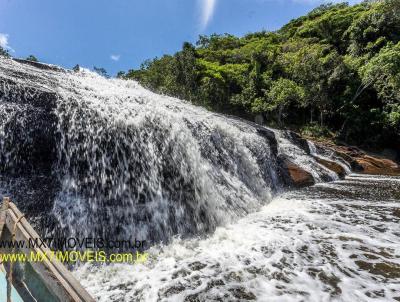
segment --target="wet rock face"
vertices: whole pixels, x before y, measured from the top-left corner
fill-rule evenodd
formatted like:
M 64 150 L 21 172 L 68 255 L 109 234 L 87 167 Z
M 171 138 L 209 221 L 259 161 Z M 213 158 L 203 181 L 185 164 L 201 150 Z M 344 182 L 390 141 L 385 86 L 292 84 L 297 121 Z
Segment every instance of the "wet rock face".
M 366 155 L 362 155 L 364 156 L 359 157 L 356 159 L 359 165 L 361 165 L 363 168 L 364 173 L 369 174 L 394 175 L 392 176 L 400 175 L 400 166 L 395 162 L 391 160 L 374 157 Z
M 310 173 L 302 169 L 298 166 L 290 162 L 287 162 L 287 166 L 289 171 L 289 173 L 293 182 L 293 186 L 297 188 L 309 186 L 315 184 L 315 183 L 314 179 Z
M 315 184 L 315 181 L 312 175 L 299 166 L 292 162 L 288 159 L 280 155 L 279 160 L 281 171 L 282 175 L 283 173 L 283 177 L 286 181 L 286 184 L 288 187 L 299 188 L 310 186 Z
M 269 142 L 271 151 L 272 151 L 275 156 L 278 154 L 278 143 L 274 133 L 270 130 L 264 127 L 257 126 L 257 132 L 262 136 L 266 138 Z
M 54 111 L 57 100 L 57 96 L 55 92 L 45 87 L 40 88 L 18 83 L 16 78 L 12 79 L 5 77 L 0 73 L 0 157 L 1 171 L 13 174 L 21 174 L 34 173 L 38 170 L 44 170 L 49 171 L 56 157 L 55 153 L 56 139 L 55 133 L 57 120 Z M 21 79 L 25 78 L 23 74 L 17 74 Z
M 365 169 L 363 169 L 362 165 L 359 164 L 356 159 L 349 155 L 343 152 L 337 151 L 336 154 L 350 164 L 351 168 L 354 172 L 361 172 Z
M 60 185 L 57 179 L 49 173 L 38 170 L 37 173 L 33 173 L 29 175 L 17 175 L 13 176 L 9 174 L 0 174 L 0 196 L 11 196 L 13 201 L 33 226 L 38 233 L 43 236 L 47 233 L 49 229 L 53 229 L 56 225 L 56 221 L 52 215 L 49 215 L 53 206 L 53 202 L 60 189 Z
M 13 201 L 42 235 L 52 224 L 51 218 L 48 214 L 51 210 L 56 192 L 60 190 L 58 180 L 53 173 L 52 168 L 56 160 L 56 125 L 57 121 L 54 112 L 57 100 L 57 96 L 55 92 L 44 86 L 40 88 L 29 85 L 29 77 L 22 73 L 17 71 L 1 70 L 0 75 L 0 193 L 11 197 Z M 27 81 L 27 85 L 21 85 L 18 80 Z M 13 72 L 15 76 L 12 80 L 9 76 Z
M 396 159 L 395 154 L 391 155 L 392 159 L 383 158 L 378 155 L 370 155 L 356 147 L 350 146 L 339 146 L 331 144 L 325 144 L 319 143 L 317 145 L 318 151 L 322 153 L 329 149 L 331 153 L 334 152 L 335 156 L 339 157 L 346 161 L 350 166 L 352 171 L 360 173 L 380 175 L 391 175 L 393 176 L 400 175 L 400 166 Z M 400 151 L 394 150 L 393 154 L 400 152 Z
M 65 72 L 65 70 L 55 65 L 44 64 L 40 62 L 38 62 L 27 60 L 15 58 L 13 58 L 13 60 L 22 64 L 29 65 L 33 66 L 39 69 L 46 70 L 51 70 L 59 72 Z
M 306 153 L 306 154 L 310 154 L 310 149 L 307 140 L 302 137 L 298 134 L 292 131 L 287 131 L 287 134 L 291 141 L 296 145 L 303 149 Z
M 0 154 L 1 171 L 13 174 L 20 174 L 37 173 L 37 170 L 45 170 L 49 171 L 55 159 L 55 137 L 54 132 L 55 120 L 53 115 L 45 110 L 27 105 L 18 105 L 11 103 L 5 103 L 0 105 L 0 113 L 2 133 L 0 135 L 1 139 Z
M 28 81 L 25 85 L 24 83 L 25 77 L 24 73 L 15 75 L 22 78 L 17 82 L 17 79 L 3 78 L 0 73 L 0 98 L 2 102 L 6 102 L 13 103 L 21 105 L 29 105 L 35 108 L 40 108 L 50 113 L 55 107 L 57 102 L 57 94 L 52 90 L 47 87 L 30 86 Z M 36 79 L 27 77 L 27 79 L 31 80 L 36 81 Z M 53 83 L 48 83 L 51 85 Z
M 317 157 L 315 158 L 318 163 L 335 172 L 339 177 L 343 179 L 345 177 L 346 173 L 345 169 L 342 166 L 335 162 L 324 159 Z

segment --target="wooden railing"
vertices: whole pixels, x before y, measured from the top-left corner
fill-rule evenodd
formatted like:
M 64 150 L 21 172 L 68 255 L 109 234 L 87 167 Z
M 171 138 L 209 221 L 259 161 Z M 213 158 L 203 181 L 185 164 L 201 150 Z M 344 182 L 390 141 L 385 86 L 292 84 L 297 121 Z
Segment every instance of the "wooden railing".
M 44 257 L 43 261 L 30 263 L 32 267 L 41 281 L 54 296 L 60 301 L 78 301 L 85 302 L 94 300 L 89 294 L 65 267 L 62 263 L 55 259 L 49 259 L 49 257 Z M 0 239 L 2 239 L 6 227 L 11 234 L 11 240 L 20 241 L 25 241 L 24 247 L 19 248 L 19 252 L 25 253 L 28 260 L 31 252 L 44 255 L 50 255 L 51 251 L 47 246 L 41 246 L 29 247 L 29 239 L 35 241 L 36 238 L 40 243 L 40 237 L 28 222 L 16 206 L 6 197 L 4 197 L 0 214 Z M 10 275 L 9 270 L 6 275 Z M 11 267 L 8 264 L 8 269 Z

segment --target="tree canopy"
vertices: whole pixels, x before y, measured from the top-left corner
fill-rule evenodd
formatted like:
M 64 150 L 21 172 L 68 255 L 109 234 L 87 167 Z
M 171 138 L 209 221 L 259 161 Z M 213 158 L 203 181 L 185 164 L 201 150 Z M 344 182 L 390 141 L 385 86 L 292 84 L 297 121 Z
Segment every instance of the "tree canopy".
M 101 67 L 98 67 L 94 66 L 93 68 L 94 72 L 95 72 L 101 76 L 106 77 L 104 78 L 109 78 L 109 76 L 105 68 Z M 72 69 L 75 70 L 79 70 L 79 65 L 77 65 Z
M 38 62 L 38 59 L 33 55 L 29 55 L 26 59 L 26 60 L 34 62 Z
M 8 51 L 0 46 L 0 56 L 7 57 L 9 57 L 9 55 Z
M 370 147 L 381 145 L 400 148 L 400 0 L 383 0 L 379 1 L 367 1 L 351 6 L 346 3 L 334 4 L 323 4 L 306 15 L 291 21 L 276 32 L 262 31 L 239 37 L 228 34 L 221 35 L 201 36 L 195 45 L 185 42 L 181 51 L 173 55 L 167 55 L 144 62 L 140 69 L 118 74 L 122 78 L 138 80 L 143 85 L 157 92 L 181 98 L 215 111 L 232 114 L 251 119 L 261 114 L 267 123 L 299 129 L 327 128 L 339 138 L 348 142 Z

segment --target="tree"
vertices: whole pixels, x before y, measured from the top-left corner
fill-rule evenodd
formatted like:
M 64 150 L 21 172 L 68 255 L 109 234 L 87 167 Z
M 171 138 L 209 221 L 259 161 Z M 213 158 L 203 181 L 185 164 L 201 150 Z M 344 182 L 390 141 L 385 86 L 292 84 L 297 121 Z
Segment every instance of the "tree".
M 9 57 L 10 56 L 8 51 L 0 46 L 0 56 L 7 57 Z
M 367 88 L 372 85 L 377 92 L 379 97 L 386 102 L 400 102 L 400 42 L 395 45 L 391 42 L 385 47 L 364 66 L 360 70 L 362 78 L 362 87 L 357 95 L 358 96 Z
M 302 103 L 305 95 L 304 89 L 293 81 L 288 79 L 280 78 L 273 82 L 269 91 L 267 95 L 269 101 L 265 108 L 269 111 L 277 111 L 277 116 L 278 124 L 282 127 L 282 116 L 283 118 L 285 108 L 292 102 Z
M 122 79 L 126 76 L 126 73 L 123 71 L 119 71 L 116 76 L 117 78 Z
M 232 97 L 232 102 L 237 105 L 239 105 L 246 110 L 256 114 L 265 112 L 264 101 L 263 80 L 261 67 L 263 58 L 261 54 L 257 52 L 253 52 L 251 55 L 251 61 L 247 68 L 251 68 L 249 72 L 239 75 L 245 79 L 240 81 L 239 82 L 242 88 L 240 93 L 237 94 Z
M 323 128 L 349 143 L 369 145 L 390 144 L 399 139 L 400 94 L 398 57 L 400 53 L 398 44 L 400 40 L 400 0 L 370 0 L 351 6 L 345 3 L 323 5 L 306 15 L 291 21 L 276 32 L 255 32 L 239 38 L 228 34 L 220 35 L 200 36 L 196 46 L 186 42 L 178 53 L 145 61 L 138 70 L 129 70 L 124 78 L 137 80 L 146 87 L 157 92 L 181 98 L 215 111 L 231 114 L 253 120 L 257 114 L 265 115 L 267 124 L 277 120 L 281 126 L 302 127 L 317 120 Z
M 106 70 L 104 68 L 100 67 L 98 67 L 94 66 L 93 68 L 95 72 L 101 76 L 106 77 L 104 78 L 109 78 L 109 75 L 108 75 Z
M 390 41 L 397 43 L 400 39 L 400 0 L 386 0 L 384 1 L 378 1 L 364 4 L 367 9 L 356 18 L 348 29 L 347 34 L 351 41 L 349 49 L 350 53 L 357 56 L 370 53 L 375 54 Z
M 336 51 L 326 44 L 318 44 L 312 43 L 308 40 L 298 40 L 293 42 L 291 41 L 283 45 L 284 49 L 279 59 L 284 76 L 293 80 L 304 88 L 305 96 L 299 105 L 309 108 L 310 112 L 310 122 L 313 123 L 313 114 L 316 109 L 320 114 L 320 119 L 321 127 L 324 123 L 324 117 L 329 111 L 331 105 L 330 101 L 332 97 L 329 97 L 330 86 L 333 85 L 332 76 L 340 60 Z
M 383 119 L 381 122 L 386 131 L 394 130 L 394 135 L 400 136 L 400 41 L 395 46 L 392 42 L 386 46 L 364 66 L 361 68 L 363 91 L 369 86 L 373 86 L 379 98 L 382 102 L 383 107 L 382 108 Z
M 197 77 L 196 54 L 195 49 L 193 45 L 189 42 L 185 42 L 182 47 L 182 51 L 178 52 L 175 57 L 176 59 L 176 65 L 177 69 L 176 80 L 178 84 L 181 88 L 180 97 L 188 99 L 190 101 L 194 101 L 196 93 L 197 83 Z
M 31 55 L 29 55 L 26 59 L 27 61 L 38 62 L 38 60 L 35 56 Z

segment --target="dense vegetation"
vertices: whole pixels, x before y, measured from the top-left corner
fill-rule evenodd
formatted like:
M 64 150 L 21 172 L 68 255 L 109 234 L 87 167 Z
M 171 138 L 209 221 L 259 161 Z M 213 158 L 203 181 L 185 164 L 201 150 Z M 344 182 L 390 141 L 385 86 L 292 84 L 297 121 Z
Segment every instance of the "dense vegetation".
M 147 87 L 158 92 L 182 98 L 212 110 L 263 121 L 270 125 L 294 128 L 313 135 L 332 135 L 341 140 L 366 147 L 389 146 L 400 148 L 400 0 L 364 2 L 353 7 L 345 3 L 333 5 L 322 5 L 307 15 L 291 21 L 276 32 L 258 32 L 239 37 L 227 34 L 221 35 L 201 36 L 195 46 L 185 41 L 182 51 L 144 62 L 139 70 L 131 70 L 126 73 L 121 72 L 118 76 L 137 80 Z

